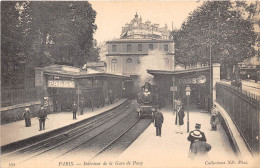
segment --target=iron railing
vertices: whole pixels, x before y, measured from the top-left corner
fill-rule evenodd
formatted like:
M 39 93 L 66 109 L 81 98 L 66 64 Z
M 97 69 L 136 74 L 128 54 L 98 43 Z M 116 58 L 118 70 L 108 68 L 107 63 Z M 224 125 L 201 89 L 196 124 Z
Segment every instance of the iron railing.
M 217 83 L 216 86 L 216 100 L 229 114 L 239 131 L 251 152 L 254 154 L 259 154 L 259 147 L 260 143 L 259 138 L 259 101 L 256 99 L 245 94 L 241 91 L 239 91 L 236 87 L 226 84 L 221 83 Z

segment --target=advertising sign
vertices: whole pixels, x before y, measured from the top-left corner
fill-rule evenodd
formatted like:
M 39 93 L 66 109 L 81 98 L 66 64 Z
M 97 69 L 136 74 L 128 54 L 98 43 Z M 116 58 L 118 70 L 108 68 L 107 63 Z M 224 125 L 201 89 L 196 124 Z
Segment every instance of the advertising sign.
M 75 88 L 75 81 L 67 80 L 48 80 L 48 87 L 63 88 Z

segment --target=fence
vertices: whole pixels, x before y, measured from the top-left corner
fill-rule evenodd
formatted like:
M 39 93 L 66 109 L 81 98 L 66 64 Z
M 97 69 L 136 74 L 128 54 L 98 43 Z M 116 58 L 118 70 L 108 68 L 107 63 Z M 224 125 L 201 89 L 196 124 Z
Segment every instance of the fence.
M 238 129 L 251 152 L 255 154 L 259 153 L 259 147 L 260 143 L 259 138 L 259 104 L 258 100 L 245 94 L 234 87 L 226 84 L 221 83 L 217 83 L 216 86 L 216 99 L 219 104 L 227 111 Z
M 26 103 L 28 102 L 40 100 L 40 92 L 38 88 L 28 88 L 24 89 L 9 89 L 1 90 L 1 107 L 4 107 L 13 105 L 17 104 Z

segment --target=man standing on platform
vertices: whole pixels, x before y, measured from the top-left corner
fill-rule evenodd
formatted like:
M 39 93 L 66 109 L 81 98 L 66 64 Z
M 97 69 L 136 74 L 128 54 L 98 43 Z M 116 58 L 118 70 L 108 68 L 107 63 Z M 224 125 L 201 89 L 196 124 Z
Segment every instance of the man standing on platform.
M 77 105 L 75 101 L 73 104 L 72 110 L 73 114 L 73 120 L 78 118 L 76 118 L 77 109 Z
M 183 130 L 184 120 L 183 120 L 185 116 L 183 107 L 179 106 L 178 108 L 177 106 L 177 112 L 176 116 L 175 125 L 178 125 L 178 129 L 177 133 L 179 133 L 183 134 Z
M 41 107 L 39 111 L 38 111 L 39 125 L 39 131 L 44 130 L 45 130 L 45 121 L 47 117 L 47 110 L 46 109 L 42 104 Z
M 161 130 L 162 124 L 164 120 L 163 115 L 160 111 L 156 111 L 158 112 L 154 113 L 154 124 L 156 128 L 156 136 L 160 136 L 161 138 Z

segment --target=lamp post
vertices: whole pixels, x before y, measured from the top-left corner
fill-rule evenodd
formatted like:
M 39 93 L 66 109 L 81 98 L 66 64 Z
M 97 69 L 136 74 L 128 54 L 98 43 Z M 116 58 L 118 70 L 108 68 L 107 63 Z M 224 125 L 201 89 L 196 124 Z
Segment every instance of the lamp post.
M 191 89 L 189 85 L 188 84 L 185 90 L 187 98 L 187 133 L 189 133 L 189 100 Z

